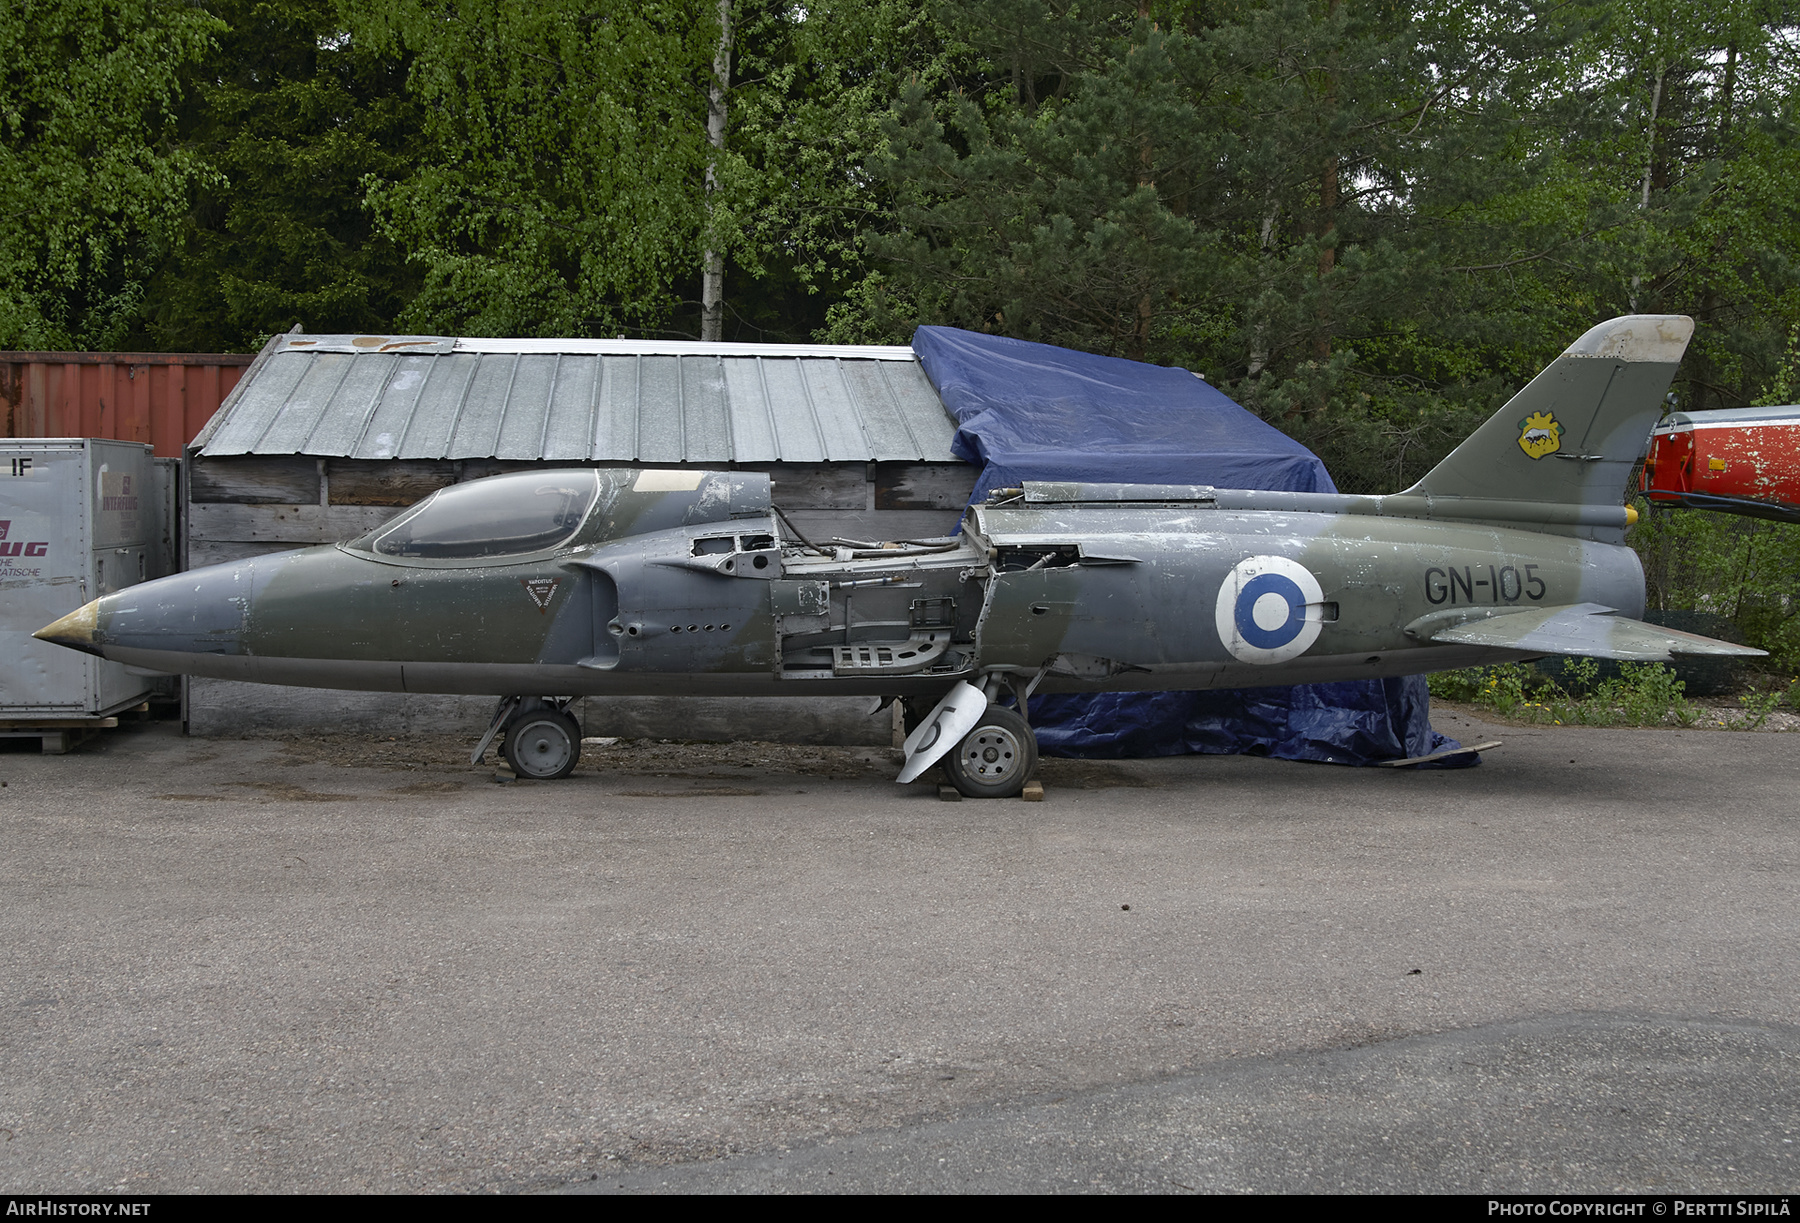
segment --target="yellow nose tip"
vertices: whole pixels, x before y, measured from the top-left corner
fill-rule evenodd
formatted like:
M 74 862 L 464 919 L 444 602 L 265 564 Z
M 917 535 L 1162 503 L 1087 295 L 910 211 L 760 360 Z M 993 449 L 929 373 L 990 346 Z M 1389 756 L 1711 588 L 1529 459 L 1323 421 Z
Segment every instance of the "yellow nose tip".
M 1625 509 L 1627 526 L 1633 525 L 1639 521 L 1639 515 L 1634 506 L 1627 506 Z
M 32 637 L 73 648 L 96 652 L 97 612 L 99 601 L 95 600 L 33 633 Z

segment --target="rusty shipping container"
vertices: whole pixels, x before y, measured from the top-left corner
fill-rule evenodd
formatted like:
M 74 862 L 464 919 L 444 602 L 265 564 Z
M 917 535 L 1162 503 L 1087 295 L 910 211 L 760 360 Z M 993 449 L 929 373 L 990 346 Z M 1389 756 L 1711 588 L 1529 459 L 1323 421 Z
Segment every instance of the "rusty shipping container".
M 173 458 L 198 434 L 242 376 L 254 357 L 235 354 L 168 354 L 0 351 L 0 438 L 87 437 L 151 443 L 158 457 Z

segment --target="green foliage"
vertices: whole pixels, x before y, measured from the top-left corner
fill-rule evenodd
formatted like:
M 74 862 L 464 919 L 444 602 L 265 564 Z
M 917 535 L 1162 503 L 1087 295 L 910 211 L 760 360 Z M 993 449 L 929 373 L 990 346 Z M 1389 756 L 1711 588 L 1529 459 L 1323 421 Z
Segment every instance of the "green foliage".
M 1437 672 L 1428 676 L 1429 691 L 1433 697 L 1487 706 L 1504 716 L 1511 716 L 1526 700 L 1526 685 L 1531 676 L 1529 668 L 1522 664 L 1512 663 L 1486 667 Z
M 657 327 L 676 306 L 675 282 L 698 266 L 705 215 L 701 178 L 711 155 L 705 139 L 705 88 L 718 31 L 717 6 L 695 0 L 592 4 L 557 0 L 525 7 L 488 0 L 383 0 L 344 8 L 351 36 L 377 52 L 405 51 L 412 56 L 408 87 L 425 108 L 424 137 L 394 178 L 372 173 L 364 182 L 380 233 L 407 251 L 423 271 L 423 286 L 396 321 L 406 328 L 466 335 L 591 335 Z
M 1223 132 L 1202 120 L 1190 83 L 1204 73 L 1203 43 L 1179 31 L 1163 31 L 1118 9 L 1052 11 L 1032 0 L 988 0 L 955 13 L 961 35 L 1013 60 L 1007 78 L 988 80 L 986 90 L 941 97 L 921 81 L 908 85 L 886 130 L 890 152 L 872 162 L 875 172 L 896 191 L 898 226 L 875 244 L 897 291 L 880 304 L 905 328 L 914 321 L 946 322 L 1141 358 L 1149 354 L 1153 322 L 1172 300 L 1204 296 L 1220 235 L 1203 211 L 1209 167 L 1219 160 Z M 1016 35 L 995 47 L 996 30 Z
M 719 247 L 729 253 L 737 270 L 728 278 L 726 338 L 789 340 L 904 343 L 911 335 L 884 328 L 860 302 L 880 280 L 871 274 L 868 240 L 881 232 L 890 211 L 890 194 L 867 173 L 866 163 L 883 155 L 886 112 L 911 80 L 942 91 L 968 53 L 949 40 L 932 7 L 895 0 L 841 0 L 805 5 L 734 2 L 736 58 L 731 99 L 730 135 L 712 227 Z
M 1693 725 L 1700 712 L 1685 699 L 1685 686 L 1668 667 L 1658 663 L 1621 665 L 1619 678 L 1600 679 L 1595 659 L 1569 659 L 1562 683 L 1546 678 L 1524 664 L 1516 663 L 1438 673 L 1428 677 L 1432 696 L 1477 704 L 1501 716 L 1529 722 L 1596 726 Z M 1756 727 L 1765 720 L 1772 704 L 1755 718 Z
M 29 0 L 0 12 L 0 187 L 11 224 L 0 232 L 0 345 L 245 348 L 286 327 L 527 335 L 694 334 L 702 251 L 724 250 L 729 338 L 904 341 L 918 322 L 945 323 L 1188 367 L 1321 453 L 1343 489 L 1374 492 L 1408 486 L 1585 327 L 1628 310 L 1688 312 L 1701 323 L 1676 389 L 1686 407 L 1738 406 L 1761 394 L 1800 399 L 1800 197 L 1800 70 L 1782 7 L 1749 0 L 1698 7 L 1661 0 L 1442 0 L 1340 4 L 1316 0 L 977 0 L 921 6 L 898 0 L 732 0 L 735 52 L 724 153 L 706 143 L 706 98 L 719 28 L 717 0 L 509 5 L 493 0 L 297 0 Z M 1759 526 L 1746 536 L 1665 540 L 1668 596 L 1742 605 L 1751 637 L 1790 652 L 1785 535 Z M 1738 596 L 1719 593 L 1732 565 L 1758 575 Z
M 181 251 L 158 268 L 141 325 L 143 341 L 158 349 L 255 350 L 270 333 L 300 325 L 312 333 L 385 330 L 419 290 L 419 277 L 400 247 L 376 232 L 362 203 L 362 178 L 403 175 L 422 123 L 419 106 L 405 95 L 406 62 L 365 49 L 346 33 L 332 0 L 208 0 L 227 30 L 194 70 L 181 112 L 183 142 L 219 173 L 197 193 Z
M 1794 687 L 1792 681 L 1786 685 L 1773 685 L 1764 691 L 1747 694 L 1739 700 L 1743 711 L 1738 720 L 1742 725 L 1733 726 L 1734 729 L 1758 729 L 1765 723 L 1770 715 L 1782 704 L 1793 704 Z
M 986 0 L 945 10 L 944 23 L 977 57 L 947 84 L 921 80 L 904 90 L 870 170 L 892 191 L 892 208 L 869 247 L 878 258 L 835 317 L 858 314 L 872 331 L 900 337 L 916 322 L 947 323 L 1190 367 L 1321 453 L 1345 490 L 1383 492 L 1408 485 L 1569 341 L 1600 318 L 1633 311 L 1690 312 L 1703 323 L 1678 393 L 1695 406 L 1741 405 L 1767 375 L 1800 308 L 1800 216 L 1793 198 L 1795 66 L 1777 10 L 1743 0 L 1712 6 L 1483 3 L 1320 5 L 1299 2 L 1062 6 L 1031 0 Z
M 1645 565 L 1648 604 L 1653 608 L 1712 611 L 1730 618 L 1744 634 L 1745 643 L 1771 652 L 1770 665 L 1790 673 L 1800 668 L 1800 525 L 1692 510 L 1654 507 L 1639 501 L 1640 521 L 1628 537 Z
M 1542 190 L 1542 173 L 1520 131 L 1560 132 L 1536 87 L 1545 53 L 1575 34 L 1524 5 L 1334 6 L 1324 11 L 1300 2 L 1156 8 L 1144 19 L 1134 7 L 1055 8 L 1027 0 L 990 0 L 957 9 L 956 28 L 986 57 L 985 70 L 948 95 L 919 82 L 904 92 L 888 130 L 891 154 L 871 164 L 896 193 L 896 226 L 875 245 L 887 262 L 873 305 L 905 320 L 944 322 L 1200 368 L 1263 414 L 1290 425 L 1327 404 L 1370 421 L 1326 433 L 1392 436 L 1398 450 L 1415 449 L 1443 383 L 1475 384 L 1477 399 L 1492 397 L 1494 377 L 1525 372 L 1538 344 L 1566 340 L 1553 292 L 1518 293 L 1519 276 L 1482 277 L 1483 265 L 1516 264 L 1567 222 L 1498 198 Z M 1572 177 L 1564 194 L 1585 198 Z
M 49 349 L 117 347 L 144 305 L 146 280 L 175 247 L 193 188 L 217 177 L 195 153 L 173 142 L 181 69 L 199 60 L 223 26 L 207 13 L 174 0 L 18 0 L 0 7 L 0 217 L 0 348 Z
M 1673 670 L 1660 663 L 1644 664 L 1627 664 L 1621 667 L 1622 678 L 1599 683 L 1588 704 L 1608 709 L 1617 707 L 1623 722 L 1632 725 L 1660 724 L 1672 718 L 1680 725 L 1690 725 L 1698 714 L 1685 700 L 1683 683 L 1675 678 Z

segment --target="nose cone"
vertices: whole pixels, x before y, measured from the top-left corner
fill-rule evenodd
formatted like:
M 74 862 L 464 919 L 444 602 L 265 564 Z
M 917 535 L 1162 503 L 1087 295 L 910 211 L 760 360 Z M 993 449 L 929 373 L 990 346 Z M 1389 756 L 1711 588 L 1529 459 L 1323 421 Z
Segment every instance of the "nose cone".
M 99 600 L 94 600 L 73 612 L 38 630 L 31 635 L 35 638 L 97 655 L 103 654 L 96 640 Z
M 36 638 L 126 664 L 175 673 L 189 672 L 181 658 L 196 655 L 235 656 L 241 653 L 247 610 L 252 601 L 255 562 L 245 560 L 144 582 L 97 599 L 34 633 Z

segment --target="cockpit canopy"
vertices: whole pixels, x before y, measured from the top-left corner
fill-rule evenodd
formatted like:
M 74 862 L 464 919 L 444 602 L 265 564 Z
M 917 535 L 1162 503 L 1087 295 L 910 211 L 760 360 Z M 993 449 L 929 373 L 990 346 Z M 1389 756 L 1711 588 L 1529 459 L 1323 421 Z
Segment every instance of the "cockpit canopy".
M 593 506 L 599 491 L 599 475 L 593 470 L 565 469 L 501 475 L 441 489 L 398 518 L 346 546 L 386 557 L 430 559 L 474 559 L 520 555 L 552 549 L 573 537 Z

